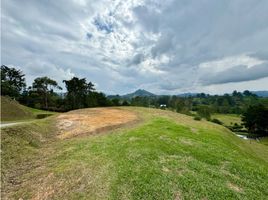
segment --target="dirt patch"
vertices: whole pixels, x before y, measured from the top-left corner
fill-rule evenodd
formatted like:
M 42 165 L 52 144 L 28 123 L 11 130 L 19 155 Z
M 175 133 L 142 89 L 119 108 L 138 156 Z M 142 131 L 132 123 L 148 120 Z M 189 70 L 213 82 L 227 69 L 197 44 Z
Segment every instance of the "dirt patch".
M 136 113 L 129 111 L 121 109 L 115 108 L 92 108 L 90 109 L 84 109 L 73 111 L 66 113 L 62 114 L 57 117 L 57 125 L 59 132 L 58 137 L 62 139 L 69 138 L 86 134 L 94 134 L 120 127 L 127 124 L 132 123 L 139 120 Z
M 165 167 L 162 167 L 162 171 L 165 172 L 170 172 L 170 171 L 167 167 L 163 166 Z
M 238 186 L 234 184 L 229 182 L 228 184 L 227 182 L 227 186 L 232 190 L 239 193 L 243 192 L 243 189 Z
M 185 138 L 180 138 L 179 142 L 185 145 L 190 145 L 190 146 L 194 145 L 194 142 L 192 140 Z
M 198 134 L 198 129 L 191 127 L 191 132 L 194 133 Z
M 178 190 L 177 192 L 175 192 L 174 196 L 174 200 L 182 200 L 183 199 L 181 194 Z

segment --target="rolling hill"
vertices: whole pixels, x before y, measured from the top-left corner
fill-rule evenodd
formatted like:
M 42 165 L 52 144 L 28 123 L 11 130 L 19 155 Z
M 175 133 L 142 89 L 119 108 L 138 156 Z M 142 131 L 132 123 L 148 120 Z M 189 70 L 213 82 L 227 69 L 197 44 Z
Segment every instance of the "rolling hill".
M 6 121 L 14 121 L 23 120 L 34 119 L 42 115 L 53 114 L 53 112 L 46 111 L 35 109 L 21 105 L 17 101 L 12 99 L 12 98 L 6 96 L 2 96 L 0 97 L 1 105 L 1 122 Z
M 2 184 L 2 199 L 9 199 L 71 199 L 224 199 L 265 199 L 268 195 L 268 147 L 262 144 L 254 141 L 243 140 L 222 126 L 205 121 L 195 121 L 192 117 L 168 111 L 148 108 L 128 107 L 114 108 L 81 109 L 20 126 L 2 129 L 2 171 L 3 175 Z M 93 123 L 95 128 L 91 129 Z M 69 138 L 63 137 L 67 134 Z

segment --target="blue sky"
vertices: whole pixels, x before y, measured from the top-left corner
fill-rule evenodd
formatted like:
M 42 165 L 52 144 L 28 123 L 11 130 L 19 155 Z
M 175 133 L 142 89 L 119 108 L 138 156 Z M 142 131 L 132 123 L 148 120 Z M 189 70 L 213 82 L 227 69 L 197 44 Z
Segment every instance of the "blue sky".
M 56 80 L 62 85 L 62 80 L 71 78 L 75 76 L 86 78 L 96 84 L 97 89 L 108 94 L 121 94 L 130 92 L 140 88 L 159 94 L 176 94 L 186 92 L 226 93 L 235 90 L 268 90 L 268 0 L 227 0 L 223 1 L 205 0 L 158 0 L 100 0 L 96 1 L 76 0 L 51 0 L 43 1 L 29 0 L 25 1 L 17 0 L 1 1 L 1 17 L 2 27 L 1 64 L 12 66 L 24 70 L 29 85 L 37 76 L 48 76 Z

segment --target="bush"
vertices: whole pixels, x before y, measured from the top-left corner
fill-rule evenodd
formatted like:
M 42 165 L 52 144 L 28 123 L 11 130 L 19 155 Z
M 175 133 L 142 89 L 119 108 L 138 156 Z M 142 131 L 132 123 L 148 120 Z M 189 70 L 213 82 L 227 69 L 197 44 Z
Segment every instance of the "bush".
M 52 114 L 37 114 L 36 117 L 37 119 L 41 119 L 54 115 Z
M 234 123 L 234 124 L 230 126 L 225 126 L 233 132 L 247 132 L 247 131 L 243 129 L 243 126 L 236 123 Z
M 196 116 L 195 115 L 194 120 L 199 121 L 201 120 L 201 117 L 200 116 Z
M 215 118 L 211 120 L 211 122 L 221 125 L 223 124 L 221 121 Z
M 127 102 L 129 101 L 124 100 L 122 104 L 122 106 L 129 106 L 131 105 Z

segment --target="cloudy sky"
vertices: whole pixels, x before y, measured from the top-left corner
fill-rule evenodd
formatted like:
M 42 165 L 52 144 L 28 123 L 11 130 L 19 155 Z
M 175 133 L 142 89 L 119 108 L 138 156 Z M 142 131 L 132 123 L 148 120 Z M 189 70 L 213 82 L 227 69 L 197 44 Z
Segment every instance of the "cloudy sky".
M 1 64 L 12 66 L 22 69 L 26 76 L 29 85 L 36 76 L 49 76 L 62 84 L 62 80 L 72 78 L 73 76 L 84 77 L 96 84 L 97 89 L 108 94 L 122 94 L 131 92 L 139 88 L 145 89 L 158 94 L 176 94 L 186 92 L 206 92 L 212 94 L 230 92 L 234 90 L 268 90 L 268 0 L 226 0 L 222 1 L 208 0 L 77 0 L 3 0 L 1 7 Z

